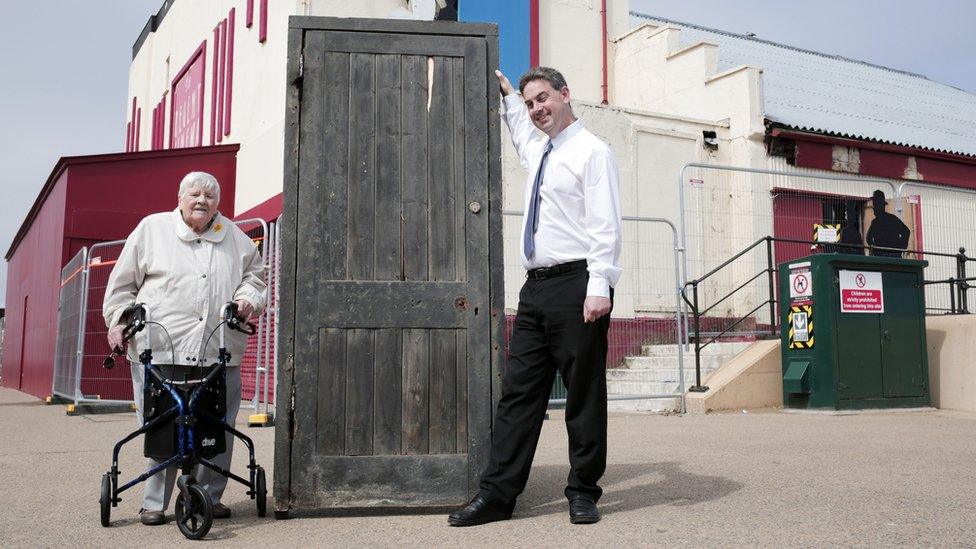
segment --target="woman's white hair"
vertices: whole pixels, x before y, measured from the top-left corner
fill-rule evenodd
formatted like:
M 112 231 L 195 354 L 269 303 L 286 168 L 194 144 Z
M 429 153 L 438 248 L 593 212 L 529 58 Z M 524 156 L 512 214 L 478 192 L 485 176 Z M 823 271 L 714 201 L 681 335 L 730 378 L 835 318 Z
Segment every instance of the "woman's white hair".
M 194 187 L 198 187 L 205 191 L 209 191 L 214 193 L 219 202 L 220 194 L 220 187 L 216 178 L 210 174 L 205 172 L 189 172 L 182 180 L 179 187 L 178 195 L 178 199 L 182 197 L 187 191 Z

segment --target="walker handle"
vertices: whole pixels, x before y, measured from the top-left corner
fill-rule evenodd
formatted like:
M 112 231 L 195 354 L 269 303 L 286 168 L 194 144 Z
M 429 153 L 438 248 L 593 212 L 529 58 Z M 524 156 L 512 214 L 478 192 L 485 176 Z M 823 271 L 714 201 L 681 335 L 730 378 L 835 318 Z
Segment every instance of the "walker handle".
M 123 344 L 127 343 L 134 335 L 146 327 L 146 322 L 147 312 L 144 303 L 136 303 L 126 308 L 123 312 L 121 319 L 128 322 L 123 330 Z M 106 369 L 111 370 L 116 364 L 115 357 L 123 355 L 124 351 L 121 347 L 116 346 L 108 356 L 104 360 L 102 366 Z
M 256 326 L 242 317 L 238 314 L 238 304 L 232 301 L 224 305 L 224 315 L 226 319 L 227 325 L 230 329 L 236 331 L 249 335 L 254 335 L 257 330 Z

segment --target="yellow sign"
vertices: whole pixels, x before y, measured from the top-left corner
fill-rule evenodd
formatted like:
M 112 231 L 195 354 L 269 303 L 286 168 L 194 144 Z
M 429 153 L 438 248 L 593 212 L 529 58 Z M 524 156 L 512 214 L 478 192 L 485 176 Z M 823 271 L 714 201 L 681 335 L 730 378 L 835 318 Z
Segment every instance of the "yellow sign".
M 824 243 L 834 243 L 839 242 L 839 234 L 842 226 L 838 224 L 814 224 L 813 238 L 815 242 Z
M 814 329 L 811 305 L 799 305 L 795 306 L 791 306 L 788 316 L 789 332 L 789 347 L 792 349 L 811 349 L 814 345 Z

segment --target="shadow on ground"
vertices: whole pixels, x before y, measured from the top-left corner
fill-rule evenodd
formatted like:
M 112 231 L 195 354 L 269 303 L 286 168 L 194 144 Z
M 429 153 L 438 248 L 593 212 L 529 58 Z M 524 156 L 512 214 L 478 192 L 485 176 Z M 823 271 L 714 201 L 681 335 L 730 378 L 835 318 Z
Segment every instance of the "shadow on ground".
M 741 483 L 723 477 L 695 474 L 684 471 L 674 462 L 636 463 L 611 465 L 601 482 L 605 492 L 600 501 L 601 514 L 607 515 L 663 505 L 686 506 L 722 498 L 742 488 Z M 530 485 L 520 499 L 513 518 L 522 519 L 567 512 L 567 505 L 562 493 L 569 466 L 543 465 L 532 468 Z M 207 539 L 226 540 L 234 538 L 249 529 L 274 519 L 270 510 L 266 518 L 257 518 L 253 501 L 232 504 L 233 515 L 231 519 L 216 521 Z M 447 516 L 449 508 L 394 509 L 379 508 L 375 509 L 325 509 L 301 513 L 302 517 L 335 517 L 396 516 L 442 514 Z
M 601 513 L 605 515 L 630 511 L 662 505 L 685 506 L 722 498 L 742 488 L 742 483 L 721 477 L 684 472 L 676 462 L 636 463 L 610 465 L 601 482 L 604 492 L 600 502 Z M 558 513 L 566 513 L 568 508 L 562 493 L 569 470 L 568 466 L 547 465 L 533 468 L 530 486 L 522 496 L 515 512 L 516 518 L 526 518 Z

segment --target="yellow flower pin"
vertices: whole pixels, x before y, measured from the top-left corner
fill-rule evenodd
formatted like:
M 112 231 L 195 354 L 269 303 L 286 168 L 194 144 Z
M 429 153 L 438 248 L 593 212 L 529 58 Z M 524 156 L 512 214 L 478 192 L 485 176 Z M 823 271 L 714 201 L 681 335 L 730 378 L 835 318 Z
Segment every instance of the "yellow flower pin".
M 215 224 L 213 228 L 214 232 L 219 232 L 223 229 L 222 224 L 218 223 L 216 224 Z

